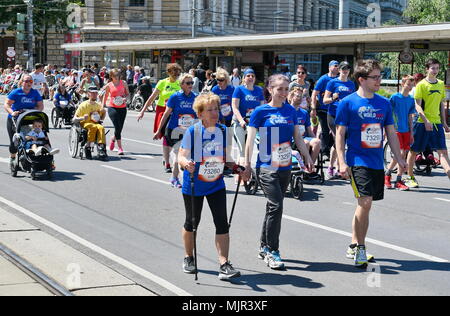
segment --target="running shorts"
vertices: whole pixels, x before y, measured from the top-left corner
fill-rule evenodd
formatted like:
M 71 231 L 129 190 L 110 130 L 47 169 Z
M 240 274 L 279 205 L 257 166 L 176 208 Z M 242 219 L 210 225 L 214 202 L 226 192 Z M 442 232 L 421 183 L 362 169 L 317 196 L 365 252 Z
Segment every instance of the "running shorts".
M 410 150 L 411 146 L 410 142 L 411 134 L 410 132 L 400 133 L 402 132 L 397 132 L 398 140 L 399 138 L 400 148 L 402 150 L 406 150 L 406 151 Z
M 355 194 L 355 198 L 366 197 L 372 197 L 374 201 L 382 200 L 384 197 L 384 170 L 378 170 L 360 166 L 355 166 L 350 168 L 352 173 L 351 178 L 351 184 Z
M 425 151 L 427 148 L 431 148 L 433 150 L 447 150 L 445 134 L 442 124 L 433 124 L 433 131 L 426 131 L 424 123 L 416 123 L 414 127 L 414 142 L 411 147 L 412 151 L 417 153 Z

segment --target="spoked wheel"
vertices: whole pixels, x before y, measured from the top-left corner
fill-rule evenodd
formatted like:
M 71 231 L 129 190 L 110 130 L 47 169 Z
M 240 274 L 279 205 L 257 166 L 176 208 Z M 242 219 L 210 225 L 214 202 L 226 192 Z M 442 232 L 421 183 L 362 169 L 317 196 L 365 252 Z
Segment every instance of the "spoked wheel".
M 18 164 L 18 156 L 16 156 L 14 164 L 11 164 L 10 166 L 11 176 L 13 177 L 17 177 L 19 167 Z
M 303 193 L 304 187 L 303 189 L 303 184 L 302 179 L 298 176 L 292 176 L 290 186 L 290 190 L 293 197 L 300 200 Z
M 135 98 L 133 101 L 133 105 L 132 105 L 135 111 L 140 112 L 144 106 L 144 101 L 143 99 L 139 97 L 140 98 Z
M 244 182 L 244 186 L 245 190 L 248 195 L 255 195 L 258 190 L 258 182 L 256 177 L 256 173 L 253 171 L 252 170 L 252 175 L 249 181 Z
M 51 119 L 52 125 L 56 130 L 56 128 L 60 128 L 60 120 L 57 114 L 57 110 L 55 106 L 52 110 L 51 115 Z
M 72 158 L 76 158 L 78 154 L 79 146 L 78 138 L 79 134 L 76 127 L 72 126 L 71 130 L 70 128 L 69 139 L 69 152 Z
M 388 167 L 391 162 L 394 158 L 394 156 L 393 152 L 392 152 L 388 142 L 387 141 L 384 147 L 384 163 L 385 169 L 388 169 Z M 397 172 L 397 168 L 394 168 L 393 171 L 395 173 Z

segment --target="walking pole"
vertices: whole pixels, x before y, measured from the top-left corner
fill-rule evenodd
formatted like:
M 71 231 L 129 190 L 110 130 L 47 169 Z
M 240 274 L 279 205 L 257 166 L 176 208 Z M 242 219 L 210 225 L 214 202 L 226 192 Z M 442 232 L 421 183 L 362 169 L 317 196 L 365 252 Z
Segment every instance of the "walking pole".
M 192 217 L 193 234 L 194 242 L 194 256 L 195 276 L 195 281 L 199 280 L 198 279 L 197 258 L 197 247 L 196 243 L 197 231 L 197 227 L 196 222 L 195 213 L 194 184 L 194 174 L 193 172 L 190 176 L 191 182 L 191 197 Z
M 239 174 L 238 178 L 238 182 L 235 194 L 234 199 L 230 216 L 229 223 L 229 229 L 231 226 L 231 224 L 235 208 L 237 199 L 239 192 L 241 181 L 241 175 Z

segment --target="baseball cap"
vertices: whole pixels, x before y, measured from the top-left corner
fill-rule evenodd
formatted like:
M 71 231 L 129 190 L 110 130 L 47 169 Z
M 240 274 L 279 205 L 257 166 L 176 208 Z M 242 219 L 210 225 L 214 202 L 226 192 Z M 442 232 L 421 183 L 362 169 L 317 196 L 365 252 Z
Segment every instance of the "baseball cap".
M 334 66 L 339 65 L 339 62 L 335 60 L 331 60 L 333 61 L 330 61 L 329 66 L 330 67 Z
M 351 68 L 350 64 L 346 61 L 344 61 L 339 64 L 339 69 L 351 69 Z

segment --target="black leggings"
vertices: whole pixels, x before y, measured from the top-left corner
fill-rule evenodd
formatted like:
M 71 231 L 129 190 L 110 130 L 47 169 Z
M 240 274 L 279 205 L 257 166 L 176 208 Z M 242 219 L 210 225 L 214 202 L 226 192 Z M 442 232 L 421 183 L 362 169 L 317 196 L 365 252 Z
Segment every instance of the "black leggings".
M 14 145 L 13 141 L 13 137 L 16 131 L 16 129 L 13 123 L 13 122 L 12 118 L 8 117 L 7 122 L 7 129 L 10 141 L 9 150 L 10 154 L 16 154 L 18 151 L 17 147 Z
M 228 234 L 229 228 L 227 216 L 226 199 L 226 190 L 222 189 L 210 195 L 206 196 L 208 203 L 212 213 L 213 219 L 216 229 L 216 235 Z M 189 232 L 193 232 L 192 215 L 192 196 L 183 194 L 184 201 L 186 212 L 186 220 L 184 225 L 184 229 Z M 195 196 L 194 199 L 194 205 L 196 212 L 195 216 L 196 226 L 198 227 L 201 218 L 201 214 L 203 206 L 204 196 Z
M 117 140 L 121 140 L 122 136 L 122 132 L 124 125 L 127 113 L 127 109 L 125 108 L 117 108 L 109 107 L 108 110 L 108 114 L 110 118 L 113 123 L 115 130 L 115 139 Z

